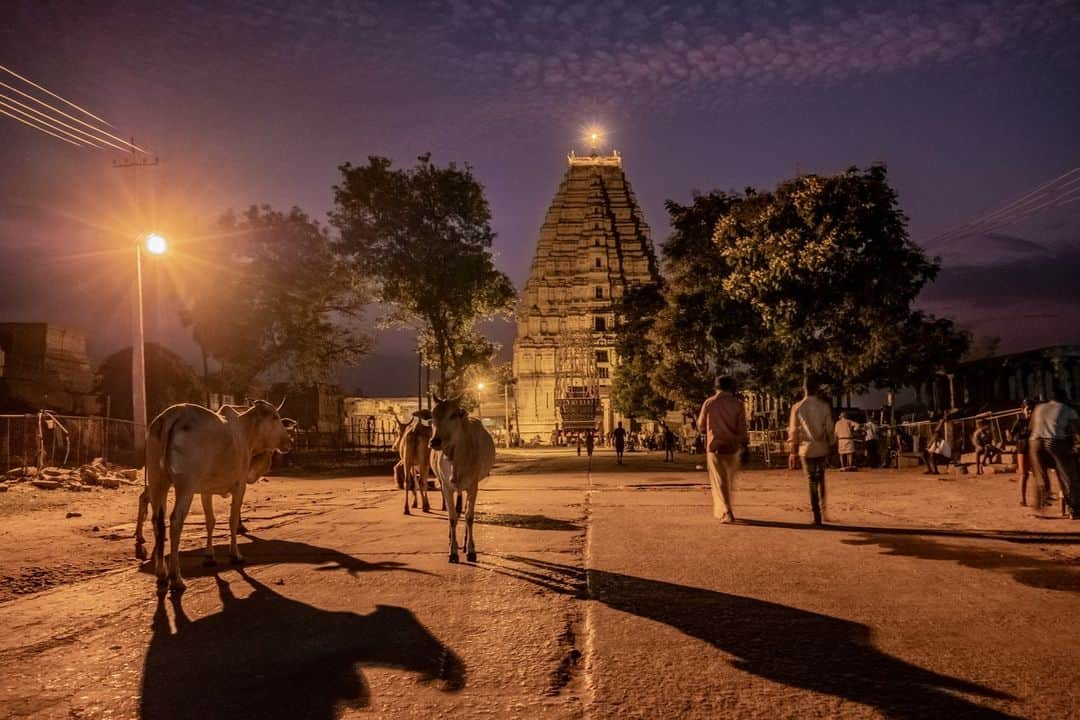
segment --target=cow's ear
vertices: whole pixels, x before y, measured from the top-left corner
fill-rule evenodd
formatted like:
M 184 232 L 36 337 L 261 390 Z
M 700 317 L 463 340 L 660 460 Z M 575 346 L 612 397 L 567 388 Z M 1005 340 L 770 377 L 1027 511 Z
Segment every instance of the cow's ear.
M 437 395 L 432 395 L 433 399 L 436 404 L 440 404 L 444 402 L 445 402 L 445 400 Z

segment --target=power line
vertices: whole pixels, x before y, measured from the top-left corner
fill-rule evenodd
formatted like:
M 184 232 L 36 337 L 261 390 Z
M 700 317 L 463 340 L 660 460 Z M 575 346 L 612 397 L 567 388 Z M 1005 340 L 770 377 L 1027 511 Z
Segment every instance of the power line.
M 77 147 L 85 147 L 84 144 L 70 140 L 40 126 L 36 124 L 23 119 L 1 108 L 0 113 L 9 117 L 27 126 L 51 136 L 69 144 L 75 145 Z
M 44 123 L 55 129 L 59 130 L 59 125 L 72 132 L 85 136 L 89 140 L 82 140 L 99 148 L 104 149 L 103 145 L 97 143 L 103 143 L 122 151 L 127 151 L 127 148 L 114 144 L 105 139 L 99 138 L 60 120 L 58 120 L 0 92 L 0 102 L 4 102 L 10 108 L 12 104 L 16 105 L 31 113 L 40 117 Z
M 0 86 L 19 94 L 42 106 L 71 120 L 91 129 L 100 134 L 117 141 L 128 145 L 128 141 L 121 138 L 73 116 L 17 88 L 0 81 Z M 141 152 L 146 152 L 143 148 L 134 147 Z M 126 152 L 129 148 L 120 148 Z
M 110 127 L 113 127 L 111 123 L 97 116 L 78 105 L 49 90 L 0 64 L 0 69 L 30 85 L 80 111 L 90 117 Z
M 96 149 L 102 149 L 101 147 L 77 136 L 63 129 L 44 121 L 40 120 L 32 115 L 10 104 L 3 99 L 4 96 L 0 96 L 0 106 L 7 108 L 7 110 L 18 114 L 35 123 L 37 123 L 65 136 L 83 145 L 93 147 Z
M 1080 168 L 1075 168 L 1031 190 L 1003 206 L 981 217 L 932 238 L 928 244 L 933 245 L 952 242 L 975 234 L 988 232 L 1001 227 L 1010 225 L 1046 209 L 1072 203 L 1078 198 L 1073 195 L 1080 190 Z

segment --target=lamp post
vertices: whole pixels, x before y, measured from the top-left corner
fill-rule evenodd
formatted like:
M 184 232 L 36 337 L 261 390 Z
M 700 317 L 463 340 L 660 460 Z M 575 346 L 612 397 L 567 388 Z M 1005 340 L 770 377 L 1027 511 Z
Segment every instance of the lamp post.
M 508 393 L 509 383 L 501 382 L 504 393 L 504 421 L 505 431 L 504 446 L 510 448 L 510 426 L 509 403 L 509 397 Z M 484 382 L 477 382 L 478 398 L 478 411 L 482 422 L 482 393 L 486 386 Z
M 148 421 L 147 414 L 144 317 L 143 309 L 142 266 L 142 253 L 144 245 L 147 252 L 153 255 L 161 255 L 167 251 L 167 241 L 160 234 L 152 233 L 136 243 L 136 283 L 133 313 L 132 382 L 133 424 L 133 445 L 136 466 L 143 465 L 145 461 L 145 444 Z

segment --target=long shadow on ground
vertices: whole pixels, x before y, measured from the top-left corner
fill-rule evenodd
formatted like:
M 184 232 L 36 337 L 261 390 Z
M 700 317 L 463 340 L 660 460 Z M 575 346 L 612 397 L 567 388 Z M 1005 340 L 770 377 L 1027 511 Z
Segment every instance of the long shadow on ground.
M 343 569 L 354 575 L 362 572 L 379 571 L 398 571 L 423 574 L 429 573 L 408 567 L 405 563 L 392 561 L 368 562 L 334 549 L 293 541 L 264 539 L 248 534 L 249 543 L 239 543 L 239 548 L 244 557 L 244 566 L 254 566 L 281 563 L 320 565 L 319 570 L 334 570 Z M 202 549 L 181 551 L 181 571 L 185 577 L 206 577 L 217 574 L 220 569 L 229 567 L 228 546 L 216 547 L 218 562 L 218 567 L 207 567 L 203 565 L 204 554 Z M 141 563 L 140 571 L 153 574 L 153 561 Z M 168 549 L 166 545 L 166 559 L 168 559 Z
M 732 664 L 739 669 L 781 684 L 843 698 L 875 708 L 888 717 L 909 720 L 928 718 L 1007 718 L 1013 716 L 975 704 L 957 694 L 961 693 L 1008 701 L 1012 696 L 981 685 L 917 667 L 874 648 L 870 628 L 862 624 L 757 599 L 599 570 L 589 570 L 517 556 L 506 557 L 520 566 L 504 567 L 500 571 L 556 592 L 599 601 L 611 608 L 669 625 L 733 656 Z
M 885 550 L 886 554 L 912 557 L 923 559 L 955 562 L 963 566 L 976 569 L 1010 573 L 1015 580 L 1023 584 L 1038 588 L 1070 592 L 1080 592 L 1080 568 L 1069 567 L 1060 560 L 1051 560 L 1017 553 L 1003 552 L 999 549 L 974 547 L 969 545 L 951 543 L 942 543 L 912 535 L 896 535 L 873 533 L 864 533 L 862 538 L 842 541 L 850 545 L 877 545 Z
M 761 527 L 804 530 L 819 532 L 863 533 L 884 535 L 940 537 L 994 540 L 1025 544 L 1080 544 L 1080 532 L 1045 532 L 1014 530 L 985 530 L 938 528 L 862 526 L 830 523 L 822 525 L 814 525 L 807 523 L 745 519 L 740 518 L 737 524 Z
M 465 666 L 458 656 L 430 633 L 407 608 L 379 605 L 370 615 L 327 611 L 284 597 L 244 573 L 240 574 L 254 590 L 247 598 L 238 599 L 225 579 L 216 578 L 223 611 L 191 622 L 185 614 L 180 599 L 172 599 L 176 629 L 172 632 L 164 598 L 159 599 L 153 622 L 153 630 L 144 665 L 140 713 L 146 720 L 238 718 L 328 720 L 337 716 L 340 707 L 359 708 L 370 705 L 370 689 L 355 664 L 399 668 L 418 674 L 423 683 L 437 683 L 443 691 L 456 692 L 465 686 Z
M 477 524 L 495 525 L 520 529 L 566 531 L 581 531 L 581 526 L 571 521 L 563 520 L 537 514 L 528 515 L 524 514 L 477 512 L 475 518 Z

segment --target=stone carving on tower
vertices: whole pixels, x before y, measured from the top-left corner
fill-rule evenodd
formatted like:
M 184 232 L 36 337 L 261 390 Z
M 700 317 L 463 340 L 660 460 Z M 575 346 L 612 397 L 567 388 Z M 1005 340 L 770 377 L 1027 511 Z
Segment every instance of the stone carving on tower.
M 584 157 L 569 153 L 567 171 L 545 216 L 528 279 L 517 312 L 517 332 L 513 352 L 518 431 L 526 443 L 538 437 L 545 443 L 551 442 L 555 430 L 574 432 L 591 429 L 606 435 L 620 419 L 611 409 L 610 381 L 618 360 L 614 351 L 614 302 L 633 286 L 658 282 L 658 269 L 649 230 L 622 166 L 622 156 L 614 151 L 609 156 L 594 152 Z

